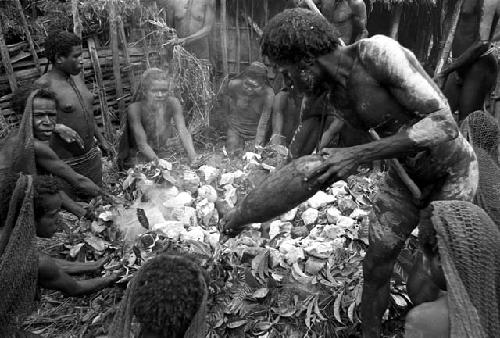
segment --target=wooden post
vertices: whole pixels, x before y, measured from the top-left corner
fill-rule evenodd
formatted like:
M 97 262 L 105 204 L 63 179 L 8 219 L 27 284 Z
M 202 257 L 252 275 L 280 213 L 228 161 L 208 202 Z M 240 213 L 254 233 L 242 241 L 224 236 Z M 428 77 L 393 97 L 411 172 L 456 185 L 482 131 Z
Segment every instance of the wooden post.
M 224 77 L 228 76 L 229 72 L 228 65 L 228 50 L 227 27 L 227 5 L 226 0 L 221 0 L 221 11 L 220 15 L 221 29 L 221 44 L 223 64 L 223 73 Z
M 106 139 L 112 141 L 113 133 L 111 125 L 109 108 L 107 102 L 104 84 L 103 83 L 103 77 L 101 69 L 99 62 L 98 55 L 95 42 L 93 38 L 88 38 L 88 49 L 98 88 L 98 93 L 102 116 L 103 128 Z
M 235 59 L 236 63 L 236 73 L 240 73 L 241 67 L 240 69 L 241 55 L 241 35 L 239 21 L 239 0 L 235 0 L 236 2 L 236 13 L 235 17 L 236 37 L 236 55 Z
M 264 18 L 265 26 L 267 25 L 269 18 L 269 7 L 268 0 L 264 0 Z
M 40 74 L 41 76 L 42 72 L 42 69 L 35 48 L 31 35 L 29 28 L 20 0 L 15 0 L 15 4 L 19 13 L 25 34 L 28 42 L 29 48 L 33 58 L 34 63 L 36 67 Z
M 249 66 L 251 64 L 253 59 L 252 56 L 252 46 L 249 26 L 247 25 L 246 33 L 247 37 L 248 49 L 248 62 Z M 248 20 L 248 8 L 247 3 L 248 2 L 244 1 L 244 17 L 247 22 Z
M 440 54 L 437 65 L 435 69 L 434 78 L 440 88 L 444 87 L 444 79 L 438 77 L 439 73 L 440 74 L 445 63 L 448 58 L 452 45 L 456 28 L 458 23 L 459 18 L 462 5 L 464 0 L 457 0 L 453 13 L 449 30 L 447 36 L 446 41 Z
M 78 7 L 78 0 L 72 0 L 71 4 L 72 6 L 72 10 L 73 28 L 73 32 L 81 41 L 82 39 L 82 31 L 83 29 L 79 14 Z M 80 73 L 80 77 L 83 79 L 84 78 L 84 74 L 83 69 Z
M 399 28 L 402 12 L 403 7 L 402 3 L 396 3 L 393 15 L 389 36 L 393 39 L 397 40 Z
M 126 36 L 124 28 L 123 21 L 121 16 L 119 16 L 118 19 L 118 30 L 121 42 L 122 42 L 123 53 L 125 61 L 126 68 L 127 68 L 130 85 L 130 92 L 133 93 L 135 92 L 135 88 L 137 84 L 135 83 L 134 76 L 135 78 L 134 73 L 131 65 L 130 56 L 128 50 L 128 45 Z
M 113 74 L 115 79 L 116 91 L 116 98 L 118 102 L 118 108 L 120 116 L 125 110 L 124 102 L 119 99 L 123 97 L 123 89 L 121 77 L 120 66 L 120 58 L 118 42 L 117 29 L 117 17 L 116 13 L 115 0 L 110 0 L 109 3 L 110 42 L 112 51 L 113 69 Z
M 143 42 L 143 46 L 145 58 L 146 66 L 149 69 L 151 67 L 149 59 L 148 47 L 146 39 L 147 39 L 145 31 L 144 27 L 143 29 L 142 27 L 140 31 L 141 33 L 141 38 Z
M 5 21 L 2 14 L 0 12 L 0 52 L 2 59 L 3 66 L 7 75 L 11 91 L 14 92 L 17 88 L 17 83 L 13 69 L 10 59 L 9 52 L 5 42 L 2 22 L 6 22 Z

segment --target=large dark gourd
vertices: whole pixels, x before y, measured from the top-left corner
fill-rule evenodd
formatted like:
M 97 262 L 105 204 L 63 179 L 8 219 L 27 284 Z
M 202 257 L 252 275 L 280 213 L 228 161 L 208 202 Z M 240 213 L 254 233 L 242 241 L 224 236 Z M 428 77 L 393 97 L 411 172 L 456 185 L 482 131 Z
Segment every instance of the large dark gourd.
M 225 224 L 224 229 L 231 233 L 239 232 L 246 225 L 252 223 L 262 223 L 282 214 L 308 199 L 318 191 L 329 186 L 333 182 L 329 182 L 322 185 L 311 185 L 311 183 L 305 181 L 306 174 L 311 173 L 321 165 L 324 161 L 321 155 L 308 155 L 295 160 L 271 174 L 263 181 L 261 185 L 249 192 L 247 196 L 232 210 L 224 217 Z

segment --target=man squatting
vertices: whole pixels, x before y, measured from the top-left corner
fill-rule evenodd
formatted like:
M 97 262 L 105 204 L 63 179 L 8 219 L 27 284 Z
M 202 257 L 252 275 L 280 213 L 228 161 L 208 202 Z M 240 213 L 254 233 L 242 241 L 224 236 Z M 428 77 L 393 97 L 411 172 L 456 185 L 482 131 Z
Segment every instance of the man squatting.
M 271 20 L 266 28 L 261 42 L 262 54 L 278 66 L 280 70 L 288 72 L 297 88 L 308 96 L 321 94 L 327 91 L 336 110 L 337 117 L 354 128 L 366 132 L 373 127 L 383 139 L 345 148 L 323 149 L 325 163 L 306 177 L 312 187 L 340 179 L 346 179 L 361 164 L 383 159 L 398 158 L 410 176 L 425 196 L 416 201 L 394 170 L 390 169 L 376 196 L 369 234 L 370 245 L 363 263 L 364 275 L 363 297 L 361 308 L 363 332 L 364 337 L 379 337 L 382 315 L 387 307 L 390 288 L 389 282 L 395 261 L 406 239 L 419 222 L 419 212 L 431 202 L 438 200 L 455 200 L 472 201 L 478 185 L 478 167 L 475 154 L 471 146 L 460 133 L 446 100 L 438 88 L 421 67 L 413 53 L 392 39 L 379 35 L 359 41 L 349 46 L 340 46 L 335 28 L 324 18 L 310 11 L 302 9 L 291 9 L 280 13 Z M 225 228 L 225 232 L 233 235 L 241 230 L 228 219 Z

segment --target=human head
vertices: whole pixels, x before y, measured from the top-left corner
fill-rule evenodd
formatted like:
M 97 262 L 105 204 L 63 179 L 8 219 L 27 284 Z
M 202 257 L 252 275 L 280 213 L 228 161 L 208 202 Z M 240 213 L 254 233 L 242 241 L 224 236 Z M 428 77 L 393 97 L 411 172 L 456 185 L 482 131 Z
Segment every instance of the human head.
M 45 42 L 45 48 L 46 54 L 49 60 L 54 66 L 56 68 L 68 75 L 78 75 L 82 69 L 83 61 L 81 56 L 82 52 L 81 41 L 75 34 L 67 31 L 51 31 L 49 34 Z
M 170 94 L 170 77 L 169 72 L 158 68 L 150 68 L 143 73 L 139 87 L 138 87 L 136 96 L 134 100 L 135 102 L 145 100 L 152 103 L 155 102 L 161 102 L 168 98 Z
M 28 86 L 19 89 L 15 92 L 12 101 L 12 107 L 15 113 L 22 116 L 24 113 L 28 98 L 32 92 L 38 89 L 38 91 L 34 97 L 32 106 L 33 112 L 33 131 L 35 138 L 44 141 L 49 140 L 55 127 L 56 119 L 56 99 L 54 93 L 46 89 L 33 86 Z
M 143 265 L 137 274 L 134 288 L 131 294 L 131 306 L 133 314 L 142 325 L 141 337 L 176 338 L 182 338 L 194 320 L 201 319 L 196 315 L 205 306 L 204 302 L 207 293 L 204 275 L 199 265 L 194 260 L 183 255 L 165 253 L 157 256 Z
M 60 194 L 60 190 L 57 182 L 53 177 L 49 176 L 38 175 L 34 177 L 34 215 L 36 227 L 36 233 L 38 237 L 45 238 L 51 238 L 57 230 L 59 216 L 59 212 L 61 208 L 62 200 Z
M 319 76 L 314 69 L 315 61 L 318 57 L 332 53 L 339 45 L 338 34 L 335 27 L 329 23 L 327 19 L 309 10 L 300 8 L 286 10 L 273 17 L 265 28 L 263 34 L 261 41 L 262 56 L 269 58 L 272 63 L 276 63 L 281 71 L 288 71 L 296 87 L 302 92 L 313 91 L 318 87 Z
M 248 67 L 243 71 L 239 77 L 242 81 L 243 89 L 250 94 L 259 93 L 263 87 L 267 84 L 267 66 L 260 62 L 255 61 Z

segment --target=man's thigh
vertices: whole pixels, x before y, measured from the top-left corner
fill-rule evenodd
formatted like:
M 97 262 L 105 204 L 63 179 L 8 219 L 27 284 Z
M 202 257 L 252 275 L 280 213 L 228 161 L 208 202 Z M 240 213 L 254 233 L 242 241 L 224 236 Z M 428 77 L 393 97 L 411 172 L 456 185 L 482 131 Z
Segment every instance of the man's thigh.
M 417 225 L 419 220 L 419 208 L 408 189 L 393 170 L 390 170 L 380 185 L 374 201 L 374 217 L 371 218 L 369 236 L 370 246 L 385 248 L 386 253 L 399 252 L 405 241 Z
M 226 139 L 228 151 L 232 152 L 239 148 L 241 144 L 241 138 L 239 134 L 235 129 L 230 127 L 227 131 L 227 141 Z

